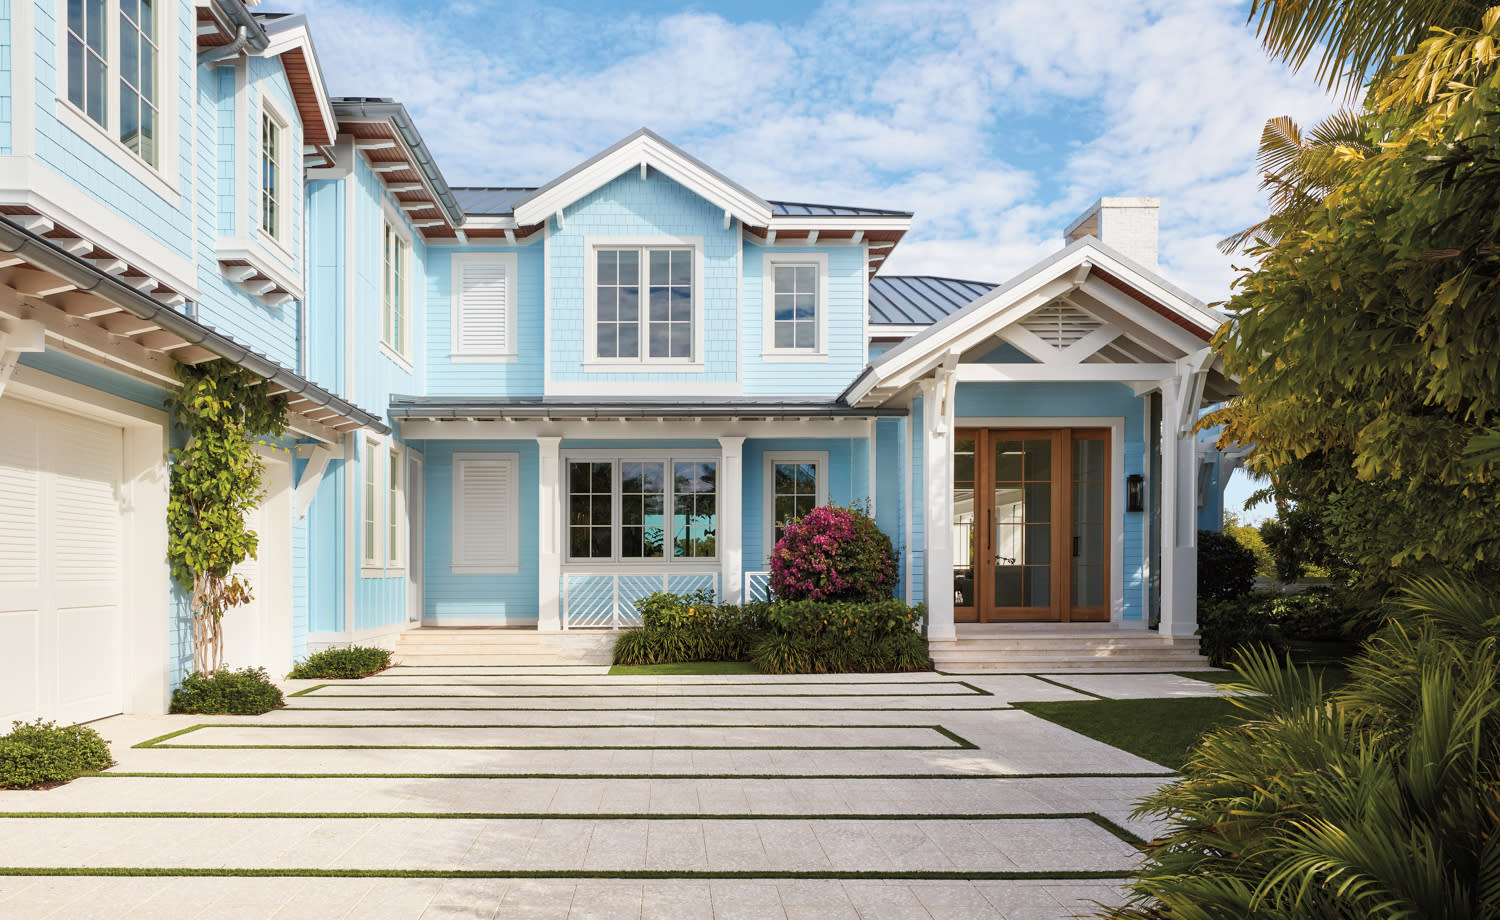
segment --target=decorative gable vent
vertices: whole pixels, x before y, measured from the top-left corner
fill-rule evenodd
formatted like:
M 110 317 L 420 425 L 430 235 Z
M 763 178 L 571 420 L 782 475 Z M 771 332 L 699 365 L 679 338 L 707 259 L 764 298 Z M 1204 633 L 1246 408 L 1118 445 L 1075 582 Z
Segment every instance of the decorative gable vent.
M 1021 326 L 1057 349 L 1067 348 L 1080 340 L 1089 333 L 1102 327 L 1103 322 L 1086 311 L 1066 303 L 1058 302 L 1033 312 L 1021 321 Z
M 515 280 L 517 260 L 515 254 L 459 254 L 453 258 L 453 354 L 476 357 L 502 357 L 516 354 L 515 327 Z

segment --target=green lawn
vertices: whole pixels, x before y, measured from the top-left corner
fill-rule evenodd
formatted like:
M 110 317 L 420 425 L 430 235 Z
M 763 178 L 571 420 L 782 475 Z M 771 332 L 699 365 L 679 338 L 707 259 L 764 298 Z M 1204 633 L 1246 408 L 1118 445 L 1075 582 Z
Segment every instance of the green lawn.
M 755 674 L 759 673 L 750 662 L 734 662 L 717 661 L 713 662 L 691 662 L 650 665 L 612 665 L 609 675 L 711 675 L 734 674 Z
M 1049 702 L 1020 702 L 1013 704 L 1018 708 L 1171 769 L 1180 769 L 1190 746 L 1207 730 L 1240 718 L 1242 712 L 1227 700 L 1219 698 L 1104 700 Z

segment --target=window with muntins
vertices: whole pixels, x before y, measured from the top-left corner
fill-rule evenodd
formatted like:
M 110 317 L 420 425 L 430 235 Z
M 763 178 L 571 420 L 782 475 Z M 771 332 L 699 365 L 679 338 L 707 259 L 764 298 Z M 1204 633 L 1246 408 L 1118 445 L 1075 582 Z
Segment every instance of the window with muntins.
M 281 185 L 282 177 L 280 168 L 282 137 L 282 126 L 269 112 L 262 112 L 261 212 L 261 229 L 274 238 L 280 238 L 281 210 Z
M 68 0 L 66 32 L 66 96 L 70 103 L 148 165 L 155 167 L 159 161 L 159 133 L 161 126 L 158 94 L 160 54 L 156 8 L 158 0 Z
M 403 454 L 393 447 L 389 452 L 387 483 L 388 483 L 386 512 L 387 520 L 387 564 L 393 566 L 402 566 L 404 541 L 403 527 L 404 523 L 404 475 Z
M 101 126 L 108 127 L 106 114 L 107 78 L 108 69 L 105 46 L 105 30 L 106 8 L 105 0 L 68 0 L 68 97 L 70 102 Z
M 381 562 L 381 504 L 380 475 L 382 464 L 379 447 L 375 442 L 367 440 L 364 467 L 363 548 L 362 559 L 365 566 L 379 566 Z
M 775 349 L 815 351 L 818 347 L 818 266 L 810 264 L 778 264 L 774 266 L 773 345 Z
M 717 460 L 659 458 L 577 459 L 567 462 L 568 491 L 567 502 L 568 556 L 571 561 L 713 560 L 716 556 L 717 508 Z
M 773 524 L 772 545 L 779 541 L 787 525 L 803 516 L 819 505 L 819 464 L 810 462 L 776 462 L 772 464 L 772 484 Z
M 158 110 L 156 98 L 156 74 L 157 46 L 155 42 L 153 0 L 120 0 L 120 34 L 121 60 L 119 84 L 120 140 L 147 163 L 155 166 L 158 160 L 157 151 Z
M 595 250 L 595 355 L 598 359 L 688 361 L 694 357 L 694 250 L 689 247 L 655 248 L 651 247 L 609 248 Z
M 382 342 L 397 354 L 404 356 L 407 352 L 407 311 L 405 283 L 408 244 L 387 219 L 383 225 L 382 266 Z

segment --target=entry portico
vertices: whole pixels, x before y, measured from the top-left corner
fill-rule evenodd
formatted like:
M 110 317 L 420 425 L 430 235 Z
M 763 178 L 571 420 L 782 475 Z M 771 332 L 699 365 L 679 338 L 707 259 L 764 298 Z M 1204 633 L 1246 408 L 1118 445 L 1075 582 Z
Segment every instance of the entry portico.
M 1196 629 L 1196 543 L 1200 489 L 1195 424 L 1200 408 L 1233 394 L 1232 382 L 1223 376 L 1208 345 L 1222 318 L 1138 261 L 1084 234 L 1057 254 L 875 358 L 841 397 L 853 408 L 904 407 L 910 411 L 912 434 L 913 551 L 920 553 L 920 590 L 929 608 L 931 640 L 952 640 L 959 622 L 1100 622 L 1142 629 L 1157 622 L 1163 637 L 1190 637 Z

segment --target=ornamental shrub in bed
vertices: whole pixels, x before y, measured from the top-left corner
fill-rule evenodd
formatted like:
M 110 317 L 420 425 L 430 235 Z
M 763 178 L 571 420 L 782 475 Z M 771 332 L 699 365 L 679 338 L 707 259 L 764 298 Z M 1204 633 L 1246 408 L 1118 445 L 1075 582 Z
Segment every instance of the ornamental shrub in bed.
M 881 531 L 870 516 L 859 508 L 829 505 L 816 508 L 786 526 L 771 555 L 771 592 L 780 601 L 810 600 L 823 601 L 855 600 L 862 601 L 880 601 L 893 597 L 897 576 L 896 554 L 888 536 Z
M 95 730 L 84 726 L 57 727 L 54 723 L 38 719 L 32 723 L 14 722 L 11 733 L 0 736 L 0 788 L 25 788 L 66 782 L 86 773 L 102 770 L 113 764 L 108 744 Z
M 925 614 L 924 607 L 910 607 L 894 598 L 875 602 L 851 602 L 789 601 L 772 604 L 764 611 L 769 633 L 756 645 L 752 657 L 757 669 L 767 673 L 836 673 L 926 670 L 932 667 L 921 629 Z
M 283 692 L 273 684 L 264 668 L 247 668 L 242 670 L 219 669 L 211 678 L 195 672 L 185 677 L 181 686 L 172 696 L 169 711 L 173 713 L 206 714 L 236 714 L 259 715 L 284 705 Z
M 392 653 L 385 648 L 357 647 L 327 649 L 310 655 L 305 661 L 297 663 L 288 675 L 289 679 L 354 679 L 368 677 L 389 667 Z
M 634 665 L 705 661 L 742 661 L 748 659 L 752 647 L 763 628 L 763 604 L 752 604 L 741 607 L 716 604 L 712 595 L 705 592 L 684 595 L 656 592 L 635 602 L 642 615 L 642 628 L 622 632 L 615 646 L 614 663 Z

